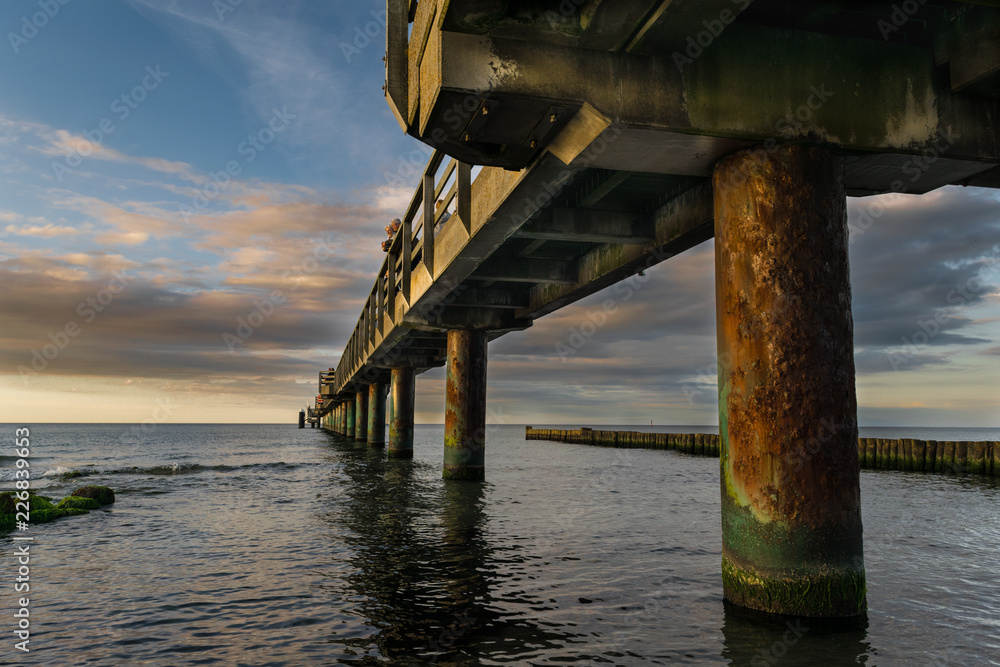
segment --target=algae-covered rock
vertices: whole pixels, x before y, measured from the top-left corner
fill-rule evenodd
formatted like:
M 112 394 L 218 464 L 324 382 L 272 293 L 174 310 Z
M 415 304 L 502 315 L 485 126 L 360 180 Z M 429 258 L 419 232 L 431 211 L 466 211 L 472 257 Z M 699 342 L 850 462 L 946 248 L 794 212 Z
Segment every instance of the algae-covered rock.
M 87 513 L 86 510 L 82 510 L 67 508 L 59 508 L 52 504 L 51 500 L 44 496 L 29 494 L 28 502 L 30 509 L 30 524 L 46 523 L 65 516 Z M 18 501 L 13 492 L 0 493 L 0 533 L 15 529 L 17 522 Z
M 92 485 L 82 487 L 74 491 L 70 496 L 95 499 L 101 506 L 115 503 L 115 493 L 110 487 Z
M 102 506 L 100 502 L 93 498 L 72 495 L 64 498 L 55 506 L 60 509 L 79 509 L 86 510 L 97 509 Z
M 30 524 L 47 523 L 63 517 L 87 514 L 89 510 L 115 503 L 114 491 L 108 487 L 100 486 L 87 486 L 76 490 L 57 504 L 53 504 L 50 498 L 41 495 L 29 494 Z M 0 533 L 8 532 L 15 529 L 18 520 L 16 515 L 18 501 L 13 492 L 0 492 Z
M 15 501 L 12 492 L 4 492 L 0 494 L 0 516 L 9 514 L 13 516 L 15 509 Z

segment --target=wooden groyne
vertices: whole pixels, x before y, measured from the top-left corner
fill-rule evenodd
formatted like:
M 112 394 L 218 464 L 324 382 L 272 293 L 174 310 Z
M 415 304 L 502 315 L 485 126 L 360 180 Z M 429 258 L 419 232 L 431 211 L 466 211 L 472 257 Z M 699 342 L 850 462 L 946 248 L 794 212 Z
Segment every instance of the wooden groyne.
M 863 469 L 914 471 L 960 474 L 966 473 L 1000 477 L 1000 442 L 928 441 L 911 439 L 858 438 L 859 463 Z M 632 431 L 606 431 L 583 428 L 574 430 L 538 429 L 526 426 L 525 440 L 547 440 L 568 443 L 620 448 L 677 450 L 686 454 L 719 457 L 719 436 L 715 434 L 697 433 L 652 433 Z

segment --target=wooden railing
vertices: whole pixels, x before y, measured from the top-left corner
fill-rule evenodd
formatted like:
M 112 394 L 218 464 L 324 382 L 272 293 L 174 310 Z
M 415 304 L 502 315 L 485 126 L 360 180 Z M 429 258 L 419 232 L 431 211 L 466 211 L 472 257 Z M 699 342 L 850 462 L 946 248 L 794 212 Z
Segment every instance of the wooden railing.
M 440 170 L 446 154 L 434 150 L 401 221 L 401 226 L 392 239 L 377 278 L 364 304 L 361 314 L 335 371 L 320 373 L 320 386 L 327 385 L 326 395 L 334 396 L 340 392 L 362 366 L 383 337 L 410 305 L 412 276 L 421 264 L 433 280 L 435 274 L 435 229 L 448 209 L 455 209 L 447 223 L 463 224 L 467 232 L 471 233 L 471 166 L 452 159 Z M 437 209 L 435 204 L 440 198 L 442 205 Z

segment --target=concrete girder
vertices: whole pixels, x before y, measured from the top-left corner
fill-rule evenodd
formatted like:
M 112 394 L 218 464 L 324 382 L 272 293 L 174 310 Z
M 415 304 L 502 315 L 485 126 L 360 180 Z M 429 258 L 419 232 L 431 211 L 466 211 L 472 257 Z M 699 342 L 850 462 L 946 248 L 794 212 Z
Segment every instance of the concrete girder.
M 506 289 L 494 288 L 481 288 L 467 287 L 463 285 L 456 289 L 444 303 L 449 306 L 460 306 L 472 308 L 517 309 L 526 307 L 529 303 L 526 295 L 521 292 Z
M 607 244 L 591 250 L 577 262 L 578 283 L 570 285 L 537 285 L 529 290 L 530 307 L 514 312 L 519 318 L 535 319 L 616 283 L 644 269 L 703 242 L 712 236 L 713 198 L 711 186 L 707 181 L 694 181 L 695 185 L 657 210 L 653 216 L 654 242 L 643 246 L 618 244 Z
M 576 268 L 571 262 L 563 262 L 547 260 L 534 260 L 522 258 L 497 258 L 488 260 L 469 277 L 479 280 L 487 280 L 513 282 L 559 284 L 573 284 L 577 281 Z
M 471 91 L 500 100 L 535 100 L 539 109 L 558 103 L 568 108 L 588 103 L 611 121 L 614 138 L 593 165 L 619 170 L 636 169 L 665 173 L 708 176 L 715 162 L 728 152 L 757 143 L 800 142 L 838 146 L 849 152 L 897 155 L 899 168 L 934 145 L 939 156 L 965 163 L 934 179 L 925 175 L 909 192 L 924 192 L 992 168 L 1000 159 L 1000 142 L 994 120 L 999 114 L 996 100 L 952 93 L 945 74 L 936 70 L 932 52 L 925 48 L 734 23 L 695 59 L 679 65 L 670 58 L 593 51 L 520 40 L 442 32 L 440 72 L 428 133 L 437 128 L 457 144 L 434 142 L 457 155 L 463 151 L 458 131 L 451 130 L 443 115 Z M 884 183 L 868 180 L 860 162 L 847 169 L 847 189 L 878 190 Z M 594 80 L 610 81 L 615 85 L 593 86 Z M 489 122 L 503 124 L 502 113 Z
M 474 308 L 449 306 L 421 318 L 408 315 L 407 324 L 418 325 L 445 332 L 455 329 L 485 330 L 496 331 L 511 331 L 527 329 L 532 325 L 532 321 L 516 317 L 514 311 L 507 308 L 491 309 L 478 307 Z
M 649 221 L 640 219 L 632 213 L 586 209 L 554 208 L 540 218 L 530 221 L 521 227 L 514 235 L 519 238 L 596 243 L 644 244 L 654 240 Z

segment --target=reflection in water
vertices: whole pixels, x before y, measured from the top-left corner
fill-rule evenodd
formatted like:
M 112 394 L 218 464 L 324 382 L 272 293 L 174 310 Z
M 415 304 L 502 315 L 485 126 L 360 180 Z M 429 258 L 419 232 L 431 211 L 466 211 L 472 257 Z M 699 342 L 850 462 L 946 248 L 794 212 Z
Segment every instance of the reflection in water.
M 769 665 L 843 665 L 866 664 L 871 650 L 867 638 L 867 621 L 855 620 L 836 622 L 811 618 L 775 617 L 748 611 L 726 601 L 723 625 L 724 645 L 722 656 L 735 666 L 765 667 Z
M 381 451 L 356 448 L 350 442 L 331 436 L 331 444 L 338 451 L 343 473 L 338 511 L 329 516 L 352 550 L 348 560 L 354 571 L 346 578 L 350 590 L 344 600 L 345 606 L 364 618 L 373 631 L 368 636 L 336 636 L 330 639 L 356 649 L 360 657 L 354 664 L 370 664 L 373 653 L 400 664 L 479 664 L 479 658 L 525 657 L 548 646 L 562 646 L 565 635 L 543 628 L 504 607 L 512 600 L 497 598 L 496 584 L 511 573 L 499 570 L 501 563 L 521 562 L 519 555 L 507 548 L 501 559 L 489 539 L 485 506 L 486 483 L 479 482 L 446 482 L 421 478 L 421 464 L 411 460 L 387 459 Z

